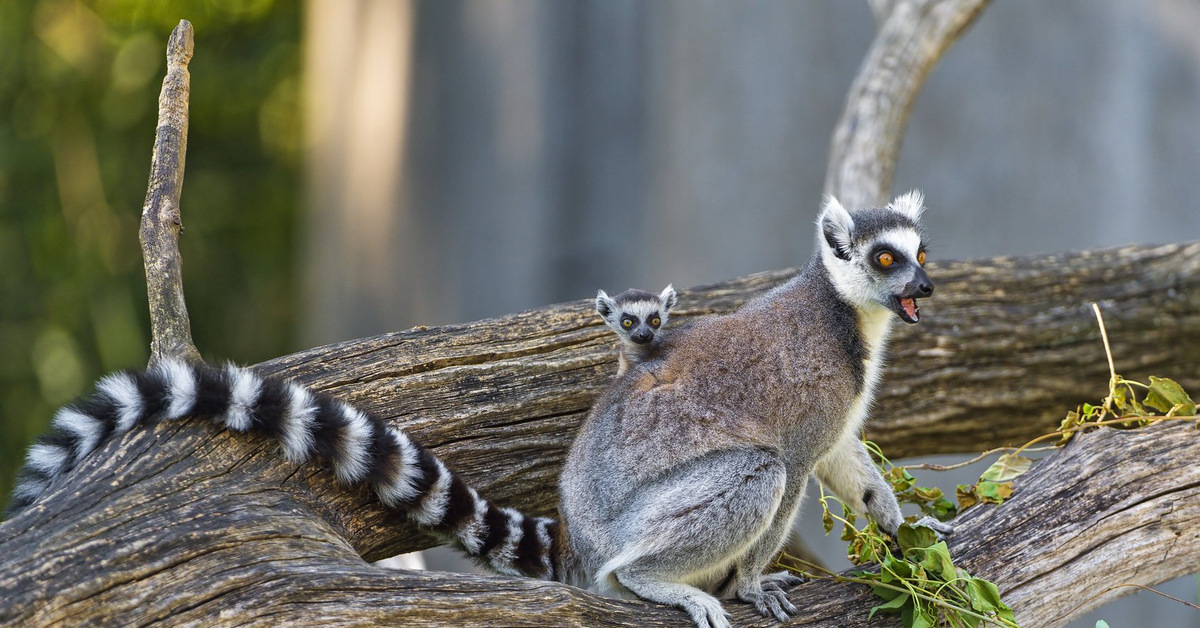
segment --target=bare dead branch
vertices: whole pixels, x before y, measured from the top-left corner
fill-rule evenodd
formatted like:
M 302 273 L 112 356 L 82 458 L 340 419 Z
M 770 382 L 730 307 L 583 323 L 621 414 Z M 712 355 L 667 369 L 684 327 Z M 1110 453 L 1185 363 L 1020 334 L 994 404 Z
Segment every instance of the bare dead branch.
M 187 136 L 190 77 L 187 67 L 193 53 L 193 30 L 189 21 L 183 20 L 172 32 L 167 49 L 168 68 L 159 99 L 159 113 L 147 194 L 139 233 L 146 273 L 152 336 L 151 347 L 151 364 L 168 356 L 198 361 L 201 357 L 192 340 L 182 285 L 182 263 L 177 241 L 182 231 L 180 203 L 184 172 Z
M 889 200 L 895 166 L 912 105 L 926 77 L 942 56 L 989 4 L 989 0 L 898 0 L 894 2 L 873 2 L 872 7 L 878 26 L 877 35 L 847 97 L 847 103 L 833 135 L 824 192 L 836 196 L 846 208 L 880 206 Z

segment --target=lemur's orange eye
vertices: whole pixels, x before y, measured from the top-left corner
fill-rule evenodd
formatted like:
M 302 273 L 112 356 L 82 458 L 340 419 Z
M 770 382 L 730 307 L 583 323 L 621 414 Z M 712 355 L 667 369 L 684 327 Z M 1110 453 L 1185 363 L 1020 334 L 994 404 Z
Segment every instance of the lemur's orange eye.
M 658 317 L 653 317 L 650 321 L 651 326 L 656 327 L 658 327 L 661 323 L 661 319 Z
M 627 329 L 632 327 L 633 323 L 632 319 L 631 319 L 625 318 L 627 319 L 622 320 L 622 327 Z
M 917 260 L 919 265 L 924 266 L 926 261 L 926 255 L 924 251 L 919 251 L 917 255 Z
M 895 260 L 893 254 L 885 251 L 879 254 L 876 259 L 879 265 L 886 268 L 892 265 Z

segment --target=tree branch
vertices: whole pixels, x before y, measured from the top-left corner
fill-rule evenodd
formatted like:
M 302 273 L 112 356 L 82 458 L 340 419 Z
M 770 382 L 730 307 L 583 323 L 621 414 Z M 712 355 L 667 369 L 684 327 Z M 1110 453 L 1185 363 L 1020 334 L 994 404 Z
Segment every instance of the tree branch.
M 193 29 L 188 21 L 182 20 L 171 34 L 167 51 L 168 69 L 159 98 L 159 114 L 146 200 L 143 209 L 140 236 L 146 274 L 152 334 L 151 347 L 151 364 L 166 357 L 177 357 L 193 361 L 201 359 L 191 337 L 190 325 L 182 287 L 182 263 L 177 242 L 182 230 L 180 205 L 186 150 L 190 78 L 187 67 L 193 53 Z
M 251 467 L 264 462 L 247 437 L 230 437 L 200 424 L 165 424 L 143 432 L 113 453 L 146 476 L 113 492 L 102 490 L 98 500 L 81 490 L 70 500 L 59 494 L 0 526 L 0 593 L 7 602 L 0 610 L 1 625 L 101 622 L 134 626 L 170 619 L 171 623 L 324 625 L 374 622 L 411 626 L 473 625 L 484 626 L 687 626 L 683 612 L 643 602 L 599 597 L 566 585 L 519 578 L 381 570 L 363 562 L 343 539 L 343 523 L 322 510 L 322 496 L 277 489 L 278 476 L 308 475 L 309 469 L 268 472 L 265 482 L 250 482 L 212 464 L 165 456 L 136 457 L 157 438 L 183 440 L 210 452 L 239 449 Z M 1154 584 L 1189 572 L 1200 558 L 1200 446 L 1193 425 L 1165 423 L 1132 431 L 1106 430 L 1085 434 L 1017 480 L 1015 497 L 1001 507 L 977 506 L 960 517 L 950 546 L 958 564 L 997 583 L 1024 627 L 1055 626 L 1131 589 L 1114 589 L 1090 600 L 1083 595 L 1117 583 Z M 867 626 L 867 610 L 877 602 L 865 587 L 821 581 L 796 587 L 789 596 L 803 611 L 789 626 Z M 745 604 L 727 604 L 738 626 L 776 626 Z M 105 484 L 98 464 L 80 470 L 84 481 Z
M 898 0 L 894 2 L 872 2 L 871 6 L 878 25 L 877 33 L 863 65 L 847 96 L 846 105 L 833 134 L 824 192 L 838 198 L 849 209 L 884 205 L 889 200 L 895 166 L 911 109 L 925 78 L 942 56 L 989 4 L 989 0 Z

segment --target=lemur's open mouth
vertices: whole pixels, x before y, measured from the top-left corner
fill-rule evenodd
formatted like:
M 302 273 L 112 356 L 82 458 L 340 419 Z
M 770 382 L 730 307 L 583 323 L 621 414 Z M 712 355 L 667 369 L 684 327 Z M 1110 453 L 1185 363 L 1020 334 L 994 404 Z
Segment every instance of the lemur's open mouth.
M 908 298 L 895 296 L 894 301 L 895 307 L 893 308 L 903 321 L 912 324 L 919 322 L 919 309 L 916 298 Z

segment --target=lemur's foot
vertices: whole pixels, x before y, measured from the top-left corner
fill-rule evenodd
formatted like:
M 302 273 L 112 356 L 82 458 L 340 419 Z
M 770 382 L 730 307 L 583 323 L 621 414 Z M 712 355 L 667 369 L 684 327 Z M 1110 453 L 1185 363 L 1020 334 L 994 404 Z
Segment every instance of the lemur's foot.
M 732 628 L 731 618 L 717 599 L 709 596 L 686 598 L 681 606 L 691 617 L 697 628 Z
M 752 604 L 761 615 L 774 618 L 781 622 L 786 622 L 798 609 L 788 600 L 786 592 L 782 588 L 781 579 L 775 578 L 780 574 L 773 574 L 768 576 L 764 576 L 759 580 L 750 580 L 739 588 L 737 595 L 740 600 Z
M 760 578 L 760 583 L 764 590 L 773 589 L 784 590 L 803 583 L 807 582 L 807 579 L 791 572 L 784 571 L 774 573 L 765 575 Z

